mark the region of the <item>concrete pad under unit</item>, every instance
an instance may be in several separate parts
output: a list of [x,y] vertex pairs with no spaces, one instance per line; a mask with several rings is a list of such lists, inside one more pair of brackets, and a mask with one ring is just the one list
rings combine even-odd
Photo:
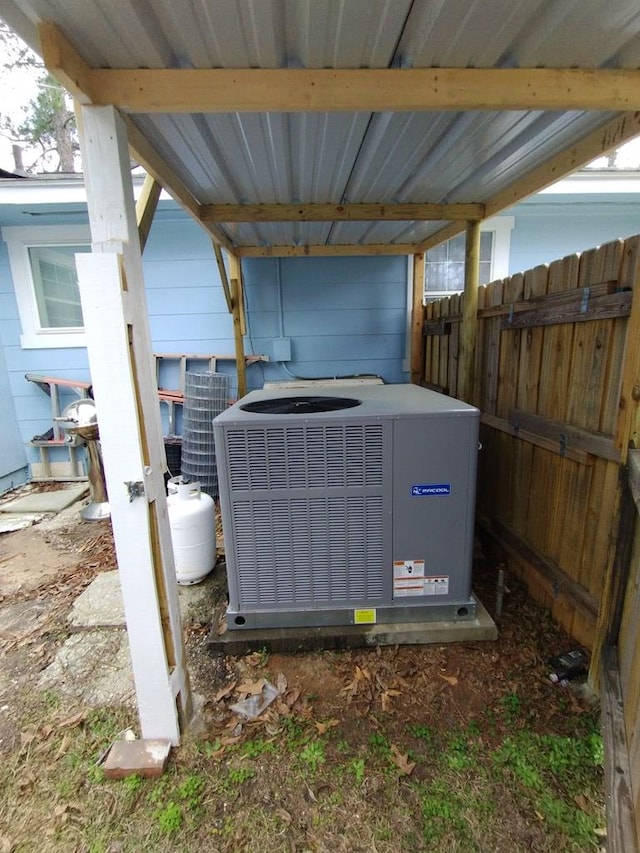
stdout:
[[89,491],[89,484],[85,482],[60,490],[29,494],[6,503],[0,506],[0,511],[4,513],[57,513],[79,500]]
[[458,642],[495,641],[498,636],[497,626],[481,602],[476,597],[476,618],[466,621],[430,621],[368,625],[332,626],[267,629],[227,630],[223,610],[216,611],[207,643],[209,651],[231,655],[243,655],[264,648],[272,652],[288,652],[356,648],[382,645],[441,644]]

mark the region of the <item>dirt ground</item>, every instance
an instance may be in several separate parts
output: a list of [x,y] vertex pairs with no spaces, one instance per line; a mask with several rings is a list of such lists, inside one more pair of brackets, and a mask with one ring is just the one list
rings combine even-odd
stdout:
[[[50,834],[50,849],[112,852],[139,849],[140,837],[155,838],[151,850],[190,850],[385,851],[422,850],[548,851],[597,849],[604,817],[600,767],[567,792],[569,811],[545,805],[547,769],[559,779],[569,759],[560,755],[572,738],[592,738],[597,725],[597,704],[583,685],[562,689],[548,681],[548,659],[576,646],[532,601],[518,582],[509,577],[498,641],[283,655],[262,651],[240,658],[214,657],[205,649],[208,625],[192,626],[186,633],[190,675],[203,704],[199,728],[186,736],[184,747],[175,752],[170,771],[179,791],[190,785],[198,793],[170,800],[158,811],[159,788],[147,794],[154,819],[129,846],[113,821],[102,840],[86,841],[88,830],[66,820],[72,806],[60,806],[62,816]],[[82,523],[76,506],[37,526],[0,536],[0,757],[24,774],[24,744],[44,734],[43,756],[55,726],[36,717],[43,701],[55,707],[54,720],[61,726],[88,719],[86,710],[58,706],[52,697],[38,697],[36,681],[69,633],[66,617],[72,602],[98,573],[116,567],[109,522]],[[253,723],[242,723],[229,705],[258,690],[265,681],[280,687],[279,699]],[[15,810],[0,809],[0,852],[29,850],[28,822],[18,831]],[[495,566],[481,559],[474,568],[474,589],[493,616],[495,599]],[[523,764],[518,754],[537,744],[541,752],[551,745],[558,755],[542,768]],[[573,835],[565,826],[570,811],[579,829]],[[460,798],[465,785],[474,794],[471,806]],[[204,799],[204,779],[218,794]],[[492,792],[485,801],[478,791],[488,785]],[[4,782],[10,800],[14,777]],[[25,791],[17,788],[23,816]],[[129,722],[135,727],[135,712],[127,711]],[[519,785],[525,800],[514,800]],[[12,816],[12,832],[2,825]],[[51,761],[60,763],[60,746]],[[125,811],[131,833],[131,809]]]

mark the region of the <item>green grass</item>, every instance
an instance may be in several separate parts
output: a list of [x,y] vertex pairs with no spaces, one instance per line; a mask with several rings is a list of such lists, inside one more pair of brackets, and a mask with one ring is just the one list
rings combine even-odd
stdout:
[[595,815],[586,813],[575,805],[575,798],[579,796],[587,799],[598,796],[599,790],[594,783],[594,769],[602,766],[603,758],[602,739],[596,731],[572,737],[555,735],[538,735],[525,730],[506,739],[502,745],[492,753],[492,760],[496,770],[515,780],[521,787],[523,796],[548,825],[562,832],[581,849],[596,846],[594,831],[600,822]]
[[[35,825],[41,832],[43,849],[56,853],[72,850],[105,853],[114,845],[124,853],[147,849],[160,853],[208,850],[225,853],[248,850],[312,849],[318,838],[318,849],[358,849],[392,853],[403,850],[455,853],[487,851],[587,851],[596,847],[595,829],[603,824],[602,795],[602,743],[594,717],[567,709],[554,731],[534,732],[527,702],[513,690],[495,705],[495,712],[443,722],[427,717],[408,723],[387,714],[355,721],[344,716],[340,726],[319,733],[312,715],[282,716],[274,727],[247,726],[242,742],[231,745],[187,736],[160,779],[145,779],[135,774],[119,781],[107,781],[97,761],[110,742],[132,722],[127,712],[89,712],[77,725],[55,726],[63,714],[51,695],[40,708],[40,722],[25,730],[28,745],[10,754],[0,766],[0,822],[11,828],[16,853],[29,851]],[[398,772],[391,745],[416,764],[411,773]]]

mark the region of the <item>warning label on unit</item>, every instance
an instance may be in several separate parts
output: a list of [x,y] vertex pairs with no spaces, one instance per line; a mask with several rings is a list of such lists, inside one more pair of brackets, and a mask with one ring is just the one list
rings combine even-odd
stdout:
[[406,560],[394,561],[393,568],[393,598],[424,595],[425,562],[422,558],[421,560]]
[[447,595],[449,591],[449,576],[431,576],[424,578],[424,595]]
[[369,609],[358,609],[354,610],[354,624],[376,624],[377,620],[377,612],[375,608]]
[[393,598],[416,596],[428,596],[447,595],[449,591],[449,576],[425,576],[425,560],[416,560],[394,561],[393,568]]

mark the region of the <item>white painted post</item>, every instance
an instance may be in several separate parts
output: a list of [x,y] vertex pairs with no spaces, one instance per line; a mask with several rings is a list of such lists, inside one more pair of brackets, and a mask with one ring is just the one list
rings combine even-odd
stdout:
[[92,237],[92,254],[76,255],[90,370],[97,410],[106,478],[142,734],[146,738],[169,738],[175,745],[179,742],[181,722],[188,720],[192,708],[185,659],[163,475],[164,450],[133,195],[125,125],[114,107],[78,107],[81,145]]

